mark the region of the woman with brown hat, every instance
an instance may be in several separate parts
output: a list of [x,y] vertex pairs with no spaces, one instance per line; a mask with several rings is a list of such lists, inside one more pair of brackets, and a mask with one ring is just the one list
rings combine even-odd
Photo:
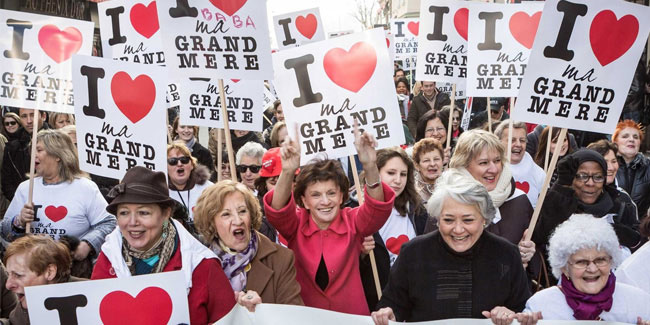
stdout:
[[199,242],[176,221],[170,218],[173,201],[169,196],[165,176],[162,172],[154,172],[146,168],[138,166],[130,169],[125,175],[121,183],[113,188],[109,196],[113,197],[111,204],[107,206],[107,211],[117,216],[118,228],[107,236],[94,269],[91,279],[113,278],[180,270],[185,274],[191,323],[198,324],[213,323],[229,312],[235,304],[234,294],[215,254]]

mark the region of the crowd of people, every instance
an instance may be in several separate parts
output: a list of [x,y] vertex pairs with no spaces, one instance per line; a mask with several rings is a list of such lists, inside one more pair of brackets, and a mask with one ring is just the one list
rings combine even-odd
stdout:
[[[120,181],[83,172],[79,167],[74,115],[40,112],[22,108],[5,108],[0,129],[1,159],[0,232],[2,247],[0,324],[30,324],[24,287],[95,279],[120,278],[178,270],[184,274],[191,324],[215,323],[238,303],[252,312],[259,303],[301,305],[372,317],[377,325],[392,321],[423,321],[456,318],[489,318],[496,324],[534,324],[539,320],[602,320],[650,325],[650,217],[650,161],[641,149],[645,132],[637,121],[622,120],[610,138],[574,130],[559,144],[560,129],[514,121],[511,129],[506,98],[483,101],[483,110],[471,113],[467,131],[462,127],[463,99],[453,102],[430,81],[411,84],[401,69],[395,70],[395,85],[406,142],[403,146],[377,150],[375,137],[353,126],[357,154],[351,160],[322,158],[300,166],[301,147],[297,132],[285,123],[281,102],[272,104],[263,132],[231,130],[236,179],[232,177],[226,146],[218,147],[219,129],[210,130],[208,143],[199,143],[198,127],[182,125],[177,116],[168,127],[167,174],[133,166]],[[37,132],[33,200],[28,199],[31,133]],[[533,233],[527,236],[534,208],[543,205]],[[550,152],[560,145],[558,164],[549,171]],[[547,171],[553,175],[544,200],[540,199]],[[353,182],[355,172],[360,172],[358,183]]]

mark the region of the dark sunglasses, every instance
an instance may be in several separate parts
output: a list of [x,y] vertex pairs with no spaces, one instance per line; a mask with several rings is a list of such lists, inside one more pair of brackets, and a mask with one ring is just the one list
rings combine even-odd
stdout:
[[17,124],[17,122],[15,121],[6,121],[8,122],[4,122],[4,126],[13,126]]
[[167,161],[170,166],[175,166],[180,160],[181,164],[188,164],[190,161],[190,157],[186,156],[182,156],[184,157],[180,157],[168,158]]
[[249,170],[253,173],[257,173],[260,171],[261,167],[262,166],[256,165],[238,165],[236,168],[237,172],[238,172],[241,174],[245,173],[247,169],[251,169]]

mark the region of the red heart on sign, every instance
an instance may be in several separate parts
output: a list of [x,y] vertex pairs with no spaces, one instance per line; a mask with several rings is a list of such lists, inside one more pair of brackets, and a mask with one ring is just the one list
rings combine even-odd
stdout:
[[111,81],[111,91],[114,102],[118,108],[132,123],[136,123],[146,116],[152,108],[155,101],[156,93],[155,85],[152,79],[146,75],[141,75],[132,80],[130,76],[125,72],[116,72]]
[[58,207],[50,205],[45,208],[45,215],[51,220],[55,222],[57,222],[65,218],[67,215],[68,209],[64,206],[60,206]]
[[375,50],[371,45],[365,42],[358,42],[353,45],[348,52],[340,48],[335,48],[328,51],[323,58],[323,63],[324,69],[327,75],[334,83],[343,88],[356,93],[367,83],[372,76],[376,68],[377,58]]
[[610,10],[605,10],[598,13],[592,21],[589,34],[592,50],[600,64],[604,66],[614,61],[627,52],[634,43],[638,34],[639,24],[637,19],[632,15],[625,15],[619,20],[616,19],[616,15]]
[[526,181],[522,182],[518,182],[517,180],[516,184],[516,188],[520,189],[521,190],[527,194],[528,194],[530,187],[529,183]]
[[166,325],[171,317],[172,313],[173,305],[171,298],[166,291],[158,287],[147,287],[140,292],[135,298],[123,291],[114,291],[106,295],[100,302],[100,317],[104,325],[121,325],[125,324],[152,325]]
[[396,255],[399,255],[402,244],[403,244],[409,241],[409,237],[405,235],[401,235],[396,238],[394,237],[390,237],[386,242],[386,246],[389,251]]
[[408,29],[413,35],[418,36],[419,30],[419,22],[409,22],[407,26]]
[[459,34],[463,39],[467,40],[468,24],[468,14],[469,12],[468,8],[462,8],[458,10],[457,11],[454,16],[454,25]]
[[387,37],[386,39],[386,44],[389,49],[390,46],[390,41]]
[[49,24],[44,26],[39,30],[38,37],[39,44],[46,54],[56,62],[60,63],[67,60],[80,49],[82,42],[82,35],[79,30],[73,27],[69,27],[61,31],[57,26]]
[[511,33],[516,40],[525,47],[531,50],[538,27],[542,12],[540,11],[530,16],[525,12],[520,11],[513,14],[509,22],[509,28]]
[[239,10],[247,1],[248,0],[209,0],[214,6],[224,12],[226,15],[231,16]]
[[232,82],[237,83],[241,80],[239,79],[231,79]]
[[149,38],[156,33],[159,29],[159,25],[157,13],[157,6],[155,1],[153,1],[146,6],[140,3],[133,6],[130,12],[130,20],[132,25],[136,31],[144,37]]
[[317,17],[313,14],[308,14],[306,17],[300,16],[297,17],[295,23],[297,29],[301,34],[307,38],[311,39],[315,33],[317,29]]

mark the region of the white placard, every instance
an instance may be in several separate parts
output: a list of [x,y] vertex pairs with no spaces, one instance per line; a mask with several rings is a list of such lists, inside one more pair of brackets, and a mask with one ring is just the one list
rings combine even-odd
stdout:
[[265,110],[273,106],[274,103],[277,99],[275,95],[265,86],[263,90],[263,110]]
[[310,9],[304,10],[278,15],[273,17],[273,22],[278,48],[282,49],[294,47],[318,41],[325,40],[325,34],[320,14],[320,9],[317,7]]
[[515,108],[511,114],[515,120],[601,133],[613,133],[621,112],[636,68],[650,31],[650,7],[617,0],[580,0],[571,2],[554,0],[547,0],[545,5],[537,34]]
[[[436,83],[439,92],[446,93],[451,99],[451,93],[453,88],[451,83]],[[455,100],[463,99],[467,97],[464,89],[458,89],[458,86],[455,93]]]
[[121,179],[128,169],[134,166],[142,166],[167,174],[166,155],[166,106],[165,92],[167,88],[167,80],[164,67],[160,67],[85,56],[74,56],[72,64],[74,85],[78,89],[75,94],[75,109],[80,166],[83,171],[102,176]]
[[393,66],[389,59],[384,32],[380,28],[361,33],[349,35],[278,52],[273,54],[273,61],[276,74],[274,80],[282,103],[287,126],[297,125],[300,133],[301,153],[301,163],[304,164],[317,157],[330,159],[348,156],[356,153],[352,128],[354,116],[359,120],[360,127],[375,135],[381,148],[404,144],[404,134],[395,94],[395,89],[392,77]]
[[388,48],[389,58],[391,62],[395,62],[395,42],[393,34],[388,30],[385,30],[386,38],[386,43]]
[[483,3],[473,2],[469,4],[467,82],[466,87],[467,95],[478,97],[512,97],[517,96],[542,13],[544,2],[527,1],[523,3],[510,4],[494,3]]
[[465,85],[467,57],[467,48],[468,6],[470,2],[455,0],[421,0],[420,15],[420,33],[418,39],[418,53],[417,57],[419,64],[416,73],[416,81],[433,81],[455,83],[458,89],[464,89]]
[[[235,80],[225,79],[224,84],[224,89],[226,96],[226,108],[229,119],[229,129],[234,130],[262,131],[263,121],[263,107],[264,82],[260,80]],[[202,80],[188,80],[181,83],[180,90],[181,95],[180,116],[181,125],[191,125],[224,128],[221,118],[221,103],[217,79],[208,81]]]
[[189,310],[184,276],[181,271],[173,271],[132,277],[87,281],[73,282],[58,284],[25,287],[26,298],[29,303],[29,319],[32,324],[49,324],[53,325],[64,324],[189,324]]
[[93,39],[93,23],[91,22],[6,10],[0,10],[0,47],[0,105],[5,105],[26,108],[68,113],[74,113],[74,101],[70,59],[73,54],[91,55]]
[[167,65],[172,79],[181,80],[185,77],[200,77],[216,79],[250,79],[265,80],[272,79],[271,51],[267,19],[266,0],[242,0],[224,1],[195,0],[191,1],[161,1],[157,2],[164,51]]
[[399,60],[417,56],[418,46],[418,38],[420,23],[418,19],[414,18],[408,19],[399,19],[391,20],[390,24],[391,34],[393,35],[395,43],[394,49],[395,59]]

